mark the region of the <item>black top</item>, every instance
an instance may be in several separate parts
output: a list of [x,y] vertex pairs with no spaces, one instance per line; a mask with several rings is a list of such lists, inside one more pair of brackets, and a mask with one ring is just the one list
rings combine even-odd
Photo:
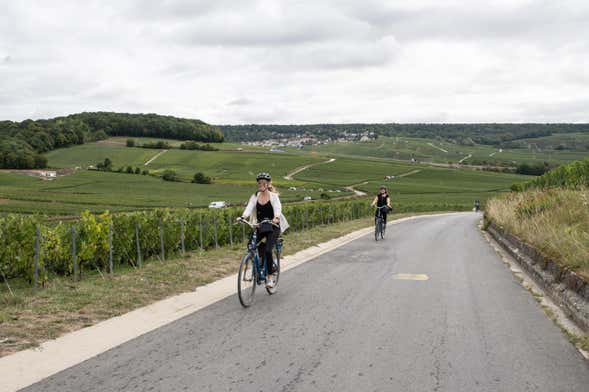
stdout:
[[257,214],[257,218],[258,222],[263,221],[261,220],[267,219],[272,220],[274,217],[274,213],[272,205],[270,201],[262,205],[258,201],[256,207]]
[[387,194],[384,195],[384,196],[379,193],[377,196],[378,200],[377,201],[377,207],[382,207],[387,205],[387,200],[389,199],[389,195]]

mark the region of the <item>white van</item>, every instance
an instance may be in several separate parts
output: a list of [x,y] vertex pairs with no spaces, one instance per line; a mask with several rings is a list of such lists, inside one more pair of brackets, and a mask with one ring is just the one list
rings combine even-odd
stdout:
[[213,201],[215,202],[211,202],[208,207],[211,208],[225,208],[227,205],[228,204],[224,201]]

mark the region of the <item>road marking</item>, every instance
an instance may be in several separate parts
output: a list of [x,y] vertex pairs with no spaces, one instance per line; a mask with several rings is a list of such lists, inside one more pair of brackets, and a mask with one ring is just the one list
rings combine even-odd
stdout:
[[400,273],[402,274],[395,274],[393,275],[394,279],[399,280],[407,280],[420,281],[424,281],[429,280],[429,277],[425,274],[404,274]]

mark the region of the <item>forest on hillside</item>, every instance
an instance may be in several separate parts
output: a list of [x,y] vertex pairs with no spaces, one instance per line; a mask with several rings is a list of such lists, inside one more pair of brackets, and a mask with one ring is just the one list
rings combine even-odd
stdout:
[[400,124],[396,123],[368,124],[356,123],[358,124],[321,124],[299,125],[259,125],[255,124],[243,125],[223,125],[219,126],[225,136],[226,140],[234,142],[263,140],[304,134],[321,138],[335,138],[345,132],[350,133],[357,133],[372,132],[378,136],[396,136],[430,138],[437,138],[464,145],[482,144],[509,147],[511,143],[521,139],[549,136],[556,133],[589,132],[589,124],[548,124],[536,123],[514,124],[505,123],[457,124]]
[[111,136],[153,137],[206,142],[222,142],[225,138],[220,130],[199,120],[188,119],[152,114],[135,114],[104,112],[87,112],[44,120],[26,120],[21,122],[5,121],[0,121],[0,168],[23,169],[45,168],[48,160],[40,154],[59,148],[105,139]]

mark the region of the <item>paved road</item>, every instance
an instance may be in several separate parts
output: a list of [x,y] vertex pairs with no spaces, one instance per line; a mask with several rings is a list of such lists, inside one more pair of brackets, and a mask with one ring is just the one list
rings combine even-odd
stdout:
[[[458,214],[410,221],[390,227],[385,241],[376,243],[368,236],[335,250],[285,273],[282,278],[279,293],[272,297],[262,294],[252,308],[243,310],[234,296],[60,373],[27,389],[31,391],[415,391],[578,391],[586,391],[589,384],[589,366],[553,323],[546,316],[531,295],[520,285],[477,231],[475,214]],[[427,274],[428,281],[396,280],[394,274]]]

